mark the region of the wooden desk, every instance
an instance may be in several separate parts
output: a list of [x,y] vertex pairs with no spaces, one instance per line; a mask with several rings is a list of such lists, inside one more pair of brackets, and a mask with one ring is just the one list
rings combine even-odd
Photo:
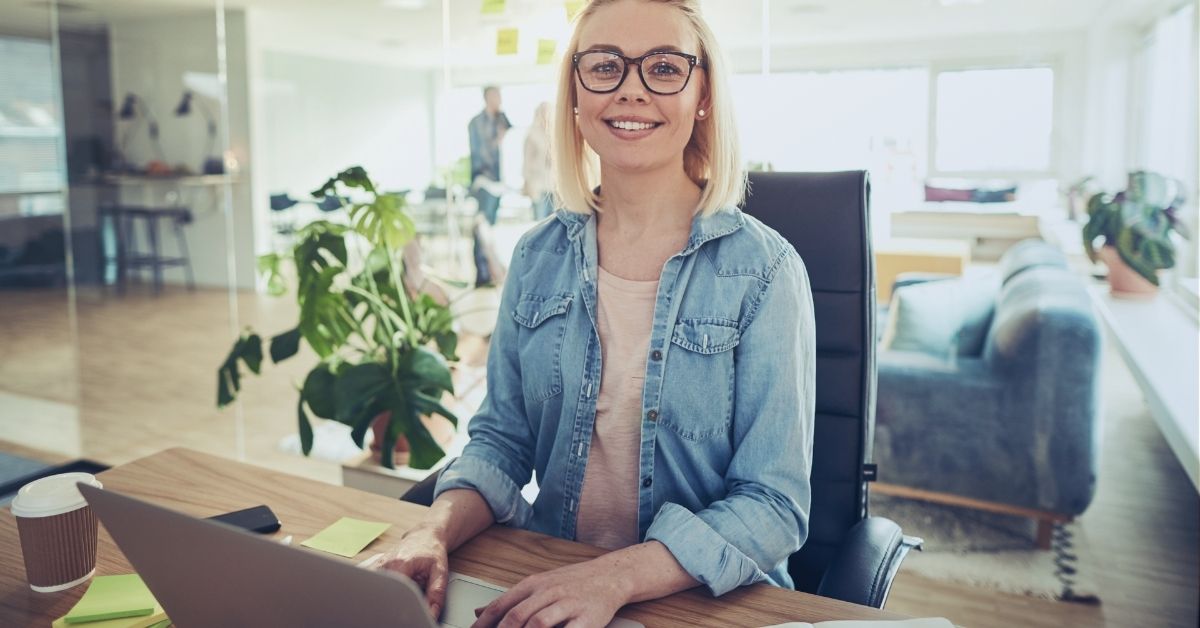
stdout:
[[[284,524],[276,536],[294,535],[296,544],[344,516],[391,522],[395,525],[353,560],[360,561],[396,543],[404,530],[418,522],[426,508],[353,489],[325,484],[185,449],[171,449],[114,468],[99,475],[105,487],[200,517],[265,503],[276,512]],[[902,616],[865,607],[761,584],[739,589],[715,600],[699,588],[655,601],[636,604],[622,610],[620,615],[643,623],[649,628],[660,626],[760,626],[788,621],[819,621],[833,619],[896,619]],[[527,575],[586,560],[604,552],[598,548],[512,528],[494,526],[451,555],[452,570],[511,587]],[[68,612],[86,589],[81,587],[53,595],[32,592],[25,580],[15,520],[6,508],[0,515],[0,626],[43,626]],[[97,570],[98,575],[131,573],[127,561],[101,525]]]

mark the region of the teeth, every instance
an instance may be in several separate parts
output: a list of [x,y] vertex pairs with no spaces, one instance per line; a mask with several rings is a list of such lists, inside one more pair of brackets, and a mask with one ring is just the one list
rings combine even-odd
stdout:
[[616,128],[626,130],[644,130],[654,128],[658,124],[627,121],[610,121],[609,124]]

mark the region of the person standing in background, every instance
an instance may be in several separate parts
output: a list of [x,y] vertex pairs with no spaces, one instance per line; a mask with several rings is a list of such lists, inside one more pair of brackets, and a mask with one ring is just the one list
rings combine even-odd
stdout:
[[532,201],[535,220],[540,220],[550,215],[554,210],[553,187],[553,176],[550,149],[550,103],[542,102],[535,110],[533,120],[525,140],[523,169],[524,185],[524,192]]
[[500,199],[500,146],[507,131],[513,126],[501,108],[501,95],[498,87],[490,85],[483,89],[485,108],[468,123],[471,168],[472,194],[478,203],[478,214],[483,220],[476,220],[474,231],[474,257],[477,271],[476,286],[489,285],[503,280],[503,270],[497,261],[491,247],[489,227],[496,223]]

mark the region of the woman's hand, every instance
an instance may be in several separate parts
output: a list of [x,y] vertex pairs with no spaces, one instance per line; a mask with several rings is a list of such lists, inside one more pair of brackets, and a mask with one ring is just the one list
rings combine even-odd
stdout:
[[427,603],[434,618],[438,618],[444,605],[449,572],[447,545],[438,531],[430,526],[422,525],[409,530],[403,537],[398,546],[374,563],[375,568],[389,570],[402,574],[411,579],[424,590]]
[[602,628],[610,622],[618,610],[628,602],[628,594],[619,573],[615,572],[600,559],[561,568],[527,577],[483,609],[477,609],[478,617],[472,628],[519,628],[523,627],[546,628],[563,625],[573,628]]

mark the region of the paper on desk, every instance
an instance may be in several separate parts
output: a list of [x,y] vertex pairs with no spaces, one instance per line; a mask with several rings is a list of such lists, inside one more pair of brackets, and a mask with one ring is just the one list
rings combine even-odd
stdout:
[[64,617],[58,619],[51,624],[52,628],[72,628],[76,626],[82,626],[86,628],[167,628],[171,623],[161,606],[156,605],[154,611],[149,616],[129,617],[91,622],[84,624],[67,624]]
[[820,622],[813,624],[801,622],[792,622],[768,626],[763,628],[954,628],[953,624],[945,618],[917,618],[905,620],[839,620]]
[[363,521],[347,517],[343,517],[336,522],[312,537],[300,543],[304,546],[350,558],[354,557],[389,528],[392,524]]
[[95,577],[86,592],[66,616],[62,618],[66,624],[81,624],[122,618],[151,616],[157,606],[153,595],[138,575],[132,573],[124,575],[102,576]]

